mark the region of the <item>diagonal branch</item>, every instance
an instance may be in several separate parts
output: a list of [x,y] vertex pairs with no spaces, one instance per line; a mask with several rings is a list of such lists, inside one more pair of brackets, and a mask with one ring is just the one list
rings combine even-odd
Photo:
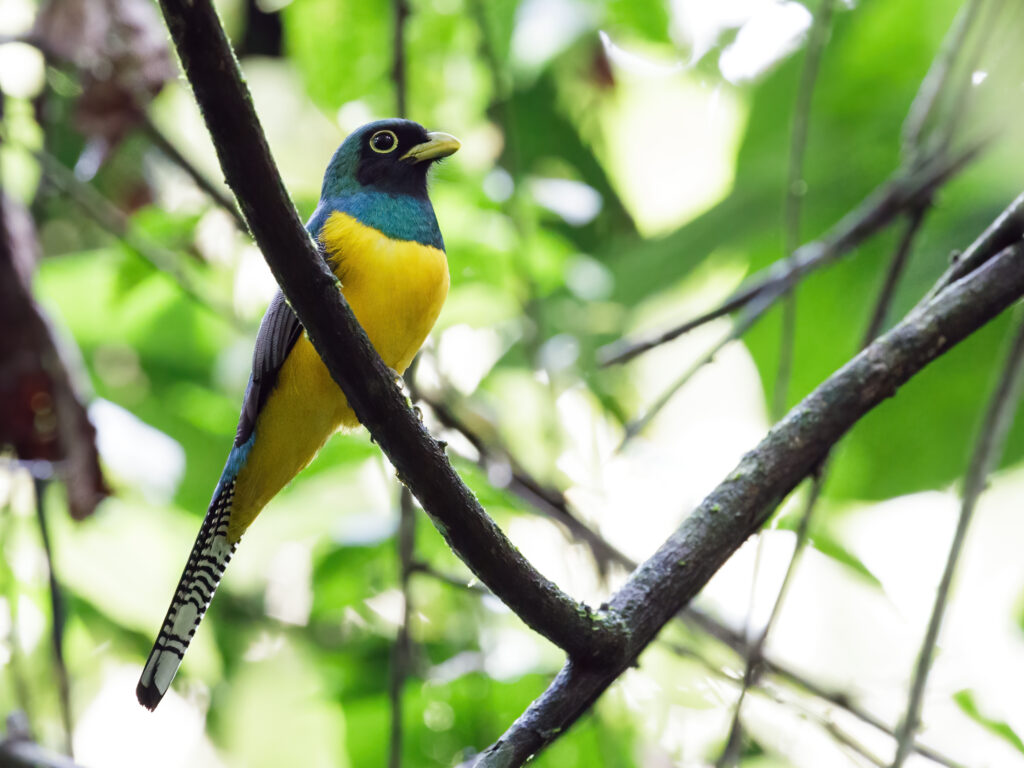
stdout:
[[580,717],[633,661],[662,628],[703,586],[744,540],[763,524],[777,504],[819,463],[833,445],[864,415],[891,395],[922,368],[1003,311],[1024,294],[1024,249],[1019,243],[1006,248],[975,271],[911,313],[832,376],[793,409],[684,522],[651,558],[641,565],[609,604],[630,630],[627,657],[613,664],[582,664],[571,658],[548,688],[476,763],[477,768],[515,768],[545,747]]
[[977,157],[986,145],[980,142],[952,157],[933,157],[910,172],[900,170],[875,190],[855,209],[838,222],[824,237],[801,246],[791,257],[780,260],[756,274],[720,305],[669,330],[646,339],[636,340],[622,339],[599,350],[600,364],[604,366],[624,363],[643,353],[668,342],[700,326],[743,307],[756,299],[777,300],[788,285],[844,256],[867,238],[884,228],[906,211],[918,208],[930,199],[939,188]]
[[222,187],[215,184],[192,163],[170,140],[143,109],[140,109],[143,130],[148,138],[161,153],[187,175],[198,188],[231,217],[236,227],[243,233],[249,233],[246,224],[234,203]]
[[577,603],[537,571],[507,539],[452,468],[442,447],[431,437],[398,388],[393,377],[371,345],[297,215],[274,164],[248,92],[210,0],[160,0],[164,16],[215,145],[226,180],[235,193],[252,234],[318,352],[354,410],[452,548],[485,584],[532,628],[578,659],[619,658],[624,645],[624,630],[612,615]]
[[[770,615],[759,633],[746,657],[746,668],[739,697],[736,703],[726,747],[719,764],[730,765],[737,762],[742,742],[741,710],[747,689],[755,681],[763,665],[764,649],[779,613],[798,561],[806,544],[809,525],[822,491],[829,468],[830,451],[814,473],[812,487],[797,529],[796,543]],[[907,226],[893,255],[865,333],[861,348],[867,347],[879,334],[889,311],[896,288],[910,254],[912,244],[927,211],[925,206],[912,212]]]

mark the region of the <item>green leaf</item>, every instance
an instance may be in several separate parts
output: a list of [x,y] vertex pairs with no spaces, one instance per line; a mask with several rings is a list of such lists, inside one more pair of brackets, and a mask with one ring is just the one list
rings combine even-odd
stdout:
[[295,0],[281,10],[287,54],[302,74],[311,98],[323,108],[332,112],[348,101],[362,98],[379,108],[389,104],[391,97],[388,78],[391,56],[392,15],[389,6],[352,0]]
[[954,694],[953,699],[963,712],[976,723],[1014,747],[1019,752],[1024,754],[1024,741],[1007,723],[990,718],[981,713],[971,690],[964,689]]

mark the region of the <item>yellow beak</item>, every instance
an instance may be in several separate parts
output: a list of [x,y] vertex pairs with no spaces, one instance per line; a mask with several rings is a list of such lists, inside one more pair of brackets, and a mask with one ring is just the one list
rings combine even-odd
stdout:
[[456,152],[461,145],[457,138],[446,133],[438,132],[429,132],[427,141],[414,146],[403,155],[399,160],[415,163],[447,157]]

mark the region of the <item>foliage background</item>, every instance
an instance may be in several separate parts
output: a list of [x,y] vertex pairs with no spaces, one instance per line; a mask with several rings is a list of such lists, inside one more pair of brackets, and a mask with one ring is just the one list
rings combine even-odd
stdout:
[[[627,333],[663,328],[717,304],[748,274],[784,256],[782,213],[791,123],[806,30],[816,6],[790,2],[413,0],[406,26],[409,116],[462,138],[463,150],[436,170],[431,191],[449,253],[453,291],[418,369],[418,382],[544,482],[562,489],[581,516],[632,557],[643,559],[767,429],[779,352],[780,312],[776,309],[696,375],[644,433],[616,452],[625,421],[639,414],[728,329],[728,320],[715,322],[622,368],[598,369],[594,352]],[[127,213],[128,238],[114,236],[57,189],[32,151],[42,148],[80,173],[87,143],[73,109],[83,86],[74,68],[47,66],[35,47],[0,44],[0,85],[4,94],[3,189],[32,208],[43,253],[34,288],[69,348],[77,351],[105,466],[116,493],[84,524],[67,520],[61,488],[49,487],[44,498],[67,608],[66,645],[77,760],[86,765],[378,766],[388,758],[390,707],[387,677],[402,604],[395,544],[398,485],[364,432],[337,436],[248,533],[168,699],[153,716],[135,705],[134,684],[231,442],[257,323],[275,287],[260,255],[224,212],[154,146],[152,132],[133,126],[87,182]],[[860,424],[839,447],[796,582],[769,643],[769,654],[895,724],[957,513],[956,487],[1011,321],[1005,316],[943,358]],[[351,0],[218,2],[288,188],[301,214],[312,213],[326,160],[349,129],[396,110],[391,9]],[[1024,574],[1019,551],[1024,430],[1017,426],[972,531],[927,697],[921,739],[967,765],[1024,765]],[[900,125],[959,5],[947,0],[864,0],[837,7],[814,98],[806,160],[801,242],[820,236],[900,165]],[[412,578],[414,670],[403,691],[404,759],[409,766],[452,765],[467,747],[487,746],[540,693],[560,664],[560,654],[491,599],[420,574]],[[708,638],[672,627],[581,723],[537,761],[538,766],[698,765],[715,758],[726,735],[743,660]],[[1011,43],[1024,24],[1018,4],[991,4],[991,19],[957,136],[1003,130],[986,155],[941,191],[919,237],[890,315],[901,315],[1020,188],[1023,58]],[[48,634],[49,596],[30,479],[12,466],[1,473],[0,713],[24,708],[41,742],[60,746],[61,722]],[[899,231],[895,227],[800,286],[790,405],[856,352]],[[892,742],[797,688],[772,678],[746,705],[746,767],[860,764],[821,724],[832,721],[881,756]],[[473,448],[424,411],[483,503],[530,559],[573,594],[598,605],[625,574],[600,576],[587,550],[506,490],[508,465],[476,468]],[[793,547],[797,500],[783,506],[759,545],[749,543],[713,581],[698,603],[736,628],[764,621]],[[152,124],[210,179],[220,178],[212,148],[185,82],[171,79],[147,109]],[[430,527],[419,525],[416,558],[468,585],[469,575]],[[3,0],[0,34],[24,34],[37,12],[31,0]],[[172,273],[139,257],[138,249],[166,257]]]

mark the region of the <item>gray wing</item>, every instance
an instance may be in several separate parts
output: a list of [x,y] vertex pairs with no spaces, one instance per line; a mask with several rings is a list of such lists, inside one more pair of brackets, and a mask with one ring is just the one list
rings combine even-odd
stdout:
[[277,291],[262,320],[255,345],[251,375],[245,394],[234,444],[241,447],[252,435],[257,417],[276,383],[279,370],[304,329],[281,293]]

